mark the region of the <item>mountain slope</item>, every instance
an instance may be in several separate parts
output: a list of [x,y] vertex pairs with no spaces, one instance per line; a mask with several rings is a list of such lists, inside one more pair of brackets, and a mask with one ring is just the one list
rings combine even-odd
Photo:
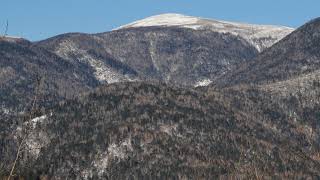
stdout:
[[[71,97],[97,86],[98,82],[90,76],[91,72],[90,68],[79,64],[75,66],[54,54],[42,48],[35,46],[30,42],[28,40],[3,37],[0,38],[0,98],[1,106],[8,108],[12,108],[18,111],[23,111],[35,96],[37,78],[42,78],[40,90],[41,99],[45,98],[46,100],[42,103],[49,103],[54,100]],[[1,109],[3,112],[4,108]]]
[[[109,69],[109,71],[105,71],[106,77],[111,72],[123,77],[116,80],[106,78],[101,80],[108,83],[118,81],[139,80],[153,80],[187,86],[192,86],[196,85],[198,81],[209,80],[213,80],[228,71],[234,66],[256,56],[258,52],[248,43],[242,38],[229,34],[223,34],[205,30],[198,31],[190,29],[175,27],[149,27],[145,28],[139,28],[119,30],[105,33],[91,35],[83,34],[68,34],[52,38],[38,43],[41,46],[55,53],[64,59],[68,59],[72,62],[85,62],[88,64],[99,64],[102,66],[94,67],[97,73],[101,68]],[[109,65],[113,62],[118,63],[120,67],[127,67],[119,74],[119,70]]]
[[220,83],[228,86],[231,85],[243,83],[267,83],[286,80],[310,73],[312,73],[320,69],[320,17],[311,21],[298,29],[273,46],[262,53],[254,60],[247,63],[241,66],[235,71],[223,77],[219,81]]

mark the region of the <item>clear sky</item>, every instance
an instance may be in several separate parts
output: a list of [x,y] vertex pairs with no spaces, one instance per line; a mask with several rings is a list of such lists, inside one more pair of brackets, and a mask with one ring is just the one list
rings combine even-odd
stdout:
[[0,34],[4,32],[6,21],[9,20],[9,26],[8,35],[24,37],[31,40],[41,40],[56,35],[68,32],[84,32],[88,33],[105,32],[124,24],[153,15],[164,13],[178,13],[195,16],[224,20],[244,22],[260,24],[268,24],[283,25],[293,27],[297,27],[314,18],[320,16],[320,0],[122,0],[121,0],[0,0]]

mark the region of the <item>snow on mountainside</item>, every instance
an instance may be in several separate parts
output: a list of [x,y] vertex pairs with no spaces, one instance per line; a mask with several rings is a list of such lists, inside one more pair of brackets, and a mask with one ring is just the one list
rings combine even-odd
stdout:
[[123,75],[113,71],[110,67],[106,66],[103,60],[93,57],[85,51],[78,48],[76,44],[70,41],[67,40],[62,42],[60,47],[57,49],[56,53],[61,57],[68,59],[70,53],[78,57],[78,60],[87,63],[93,68],[95,72],[94,75],[98,81],[103,82],[105,82],[109,84],[119,82],[124,80],[127,81],[133,81],[127,77],[123,76]]
[[240,36],[256,47],[256,49],[260,52],[269,47],[280,40],[287,35],[291,33],[295,29],[291,28],[282,26],[262,25],[258,25],[242,23],[238,23],[223,21],[208,19],[201,18],[176,14],[164,14],[160,15],[157,15],[122,26],[114,30],[122,29],[142,27],[161,26],[176,26],[198,30],[205,29],[209,29],[216,32],[225,33],[229,33]]
[[194,87],[198,87],[207,86],[211,84],[213,82],[209,79],[205,79],[201,81],[198,81],[194,86]]

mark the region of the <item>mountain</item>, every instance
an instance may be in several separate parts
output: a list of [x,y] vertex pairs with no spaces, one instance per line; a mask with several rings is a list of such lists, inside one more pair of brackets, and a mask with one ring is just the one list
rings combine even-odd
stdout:
[[[176,178],[180,179],[221,178],[241,177],[245,179],[256,178],[314,178],[319,177],[320,165],[315,156],[319,149],[319,142],[302,129],[303,125],[291,122],[282,111],[281,103],[275,101],[268,103],[271,99],[268,95],[254,89],[231,90],[227,92],[218,90],[202,91],[174,87],[164,84],[136,83],[118,83],[101,87],[94,91],[76,99],[63,102],[28,122],[20,125],[5,138],[1,138],[2,142],[15,142],[10,138],[23,136],[23,126],[29,126],[32,132],[27,136],[26,149],[17,167],[17,174],[32,179],[39,177],[54,179],[121,179],[135,178],[140,179],[151,177],[158,179]],[[6,149],[2,148],[2,165],[13,161],[14,155],[9,155],[16,151],[17,145],[13,144]]]
[[113,31],[99,34],[65,34],[36,43],[40,46],[48,50],[73,63],[78,62],[84,63],[95,69],[94,77],[103,83],[109,83],[127,81],[143,81],[147,80],[156,81],[160,81],[185,86],[199,86],[209,84],[217,78],[233,69],[236,65],[241,64],[254,58],[263,49],[276,42],[293,30],[291,28],[271,26],[264,26],[232,23],[188,17],[183,15],[165,14],[139,21],[131,25],[125,26]]
[[74,65],[54,54],[40,47],[34,45],[30,42],[22,38],[0,37],[0,101],[2,107],[0,111],[24,111],[31,102],[37,91],[37,78],[41,79],[41,85],[39,95],[42,101],[45,96],[46,100],[42,105],[49,104],[57,100],[75,96],[79,93],[84,92],[98,85],[97,81],[88,74],[92,74],[90,67],[83,65]]
[[263,25],[259,25],[243,23],[238,23],[218,20],[208,19],[197,17],[187,16],[179,14],[167,14],[163,14],[154,16],[125,25],[116,29],[122,29],[142,27],[162,26],[165,27],[181,27],[188,28],[196,30],[210,30],[215,32],[224,33],[228,33],[232,34],[236,36],[240,36],[252,45],[260,52],[267,48],[271,46],[293,31],[293,29],[288,27],[281,26]]
[[[125,30],[121,30],[100,34],[94,35],[72,34],[47,40],[38,44],[65,59],[69,59],[72,62],[84,62],[96,70],[95,75],[98,80],[103,83],[110,83],[122,81],[139,80],[163,81],[169,83],[191,86],[195,85],[199,81],[213,79],[229,70],[232,66],[248,59],[252,59],[258,52],[251,46],[242,39],[228,34],[224,35],[209,31],[196,31],[188,29],[176,28],[150,27],[152,28],[141,28]],[[117,66],[112,64],[118,64]]]
[[[258,57],[247,64],[243,64],[230,73],[217,80],[215,86],[209,88],[220,89],[233,97],[239,96],[244,98],[235,102],[244,102],[250,99],[258,103],[257,107],[274,121],[280,121],[285,120],[289,126],[297,132],[304,132],[304,138],[299,141],[307,144],[299,146],[304,147],[312,144],[314,150],[309,151],[308,154],[313,154],[314,159],[319,159],[315,152],[319,152],[319,140],[320,128],[319,124],[320,118],[320,68],[320,50],[320,39],[319,33],[320,19],[316,18],[302,26],[279,42],[263,52]],[[233,95],[235,91],[239,95]]]
[[[253,60],[236,68],[233,72],[227,74],[216,81],[217,82],[213,88],[221,88],[226,90],[231,89],[237,89],[246,90],[241,87],[251,86],[259,92],[267,95],[273,100],[259,100],[265,107],[275,102],[281,104],[279,108],[280,112],[274,114],[282,114],[288,119],[290,124],[298,123],[297,126],[302,126],[303,131],[310,132],[307,136],[315,138],[315,140],[319,139],[320,127],[319,129],[320,95],[320,42],[320,18],[316,18],[302,26],[282,40],[263,52]],[[257,94],[252,94],[250,98],[257,97]]]
[[[250,25],[208,20],[179,15],[166,14],[139,21],[110,32],[95,34],[72,33],[60,35],[43,41],[33,43],[20,38],[0,38],[0,93],[1,103],[22,109],[12,115],[6,107],[0,113],[0,179],[9,173],[19,147],[19,142],[26,137],[15,171],[16,178],[33,179],[234,179],[320,179],[320,123],[319,30],[319,19],[314,20],[299,28],[279,41],[277,28],[287,31],[289,29],[281,27]],[[37,91],[34,84],[39,76],[43,79],[39,88],[40,94],[34,111],[29,112],[25,104],[29,104]],[[253,41],[255,36],[263,39]]]
[[253,60],[245,64],[240,65],[235,71],[223,77],[219,80],[220,84],[227,86],[244,83],[248,84],[249,83],[260,84],[271,83],[279,81],[283,81],[293,79],[304,76],[319,76],[320,64],[320,18],[317,18],[304,25],[270,48],[266,50]]

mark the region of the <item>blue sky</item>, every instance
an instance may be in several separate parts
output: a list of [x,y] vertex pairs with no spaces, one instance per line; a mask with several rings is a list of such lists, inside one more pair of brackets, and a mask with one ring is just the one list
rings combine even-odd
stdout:
[[105,32],[124,24],[153,15],[164,13],[179,13],[187,15],[197,16],[216,19],[263,24],[272,24],[296,27],[300,26],[310,19],[320,16],[320,0],[222,0],[127,0],[1,0],[0,5],[0,30],[1,34],[4,32],[6,21],[9,20],[9,35],[17,36],[21,36],[31,40],[39,40],[63,33],[70,32],[84,32],[88,33]]

